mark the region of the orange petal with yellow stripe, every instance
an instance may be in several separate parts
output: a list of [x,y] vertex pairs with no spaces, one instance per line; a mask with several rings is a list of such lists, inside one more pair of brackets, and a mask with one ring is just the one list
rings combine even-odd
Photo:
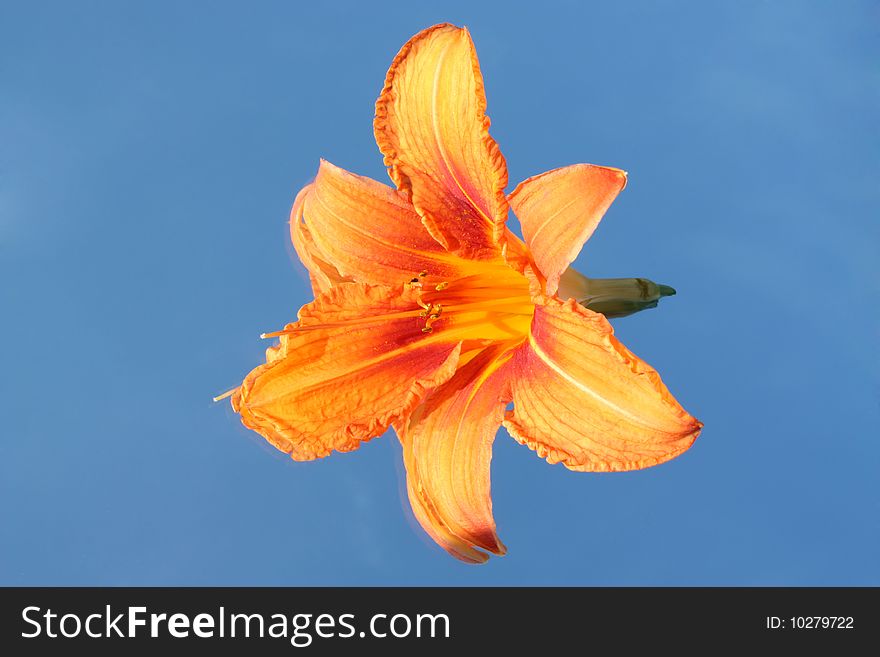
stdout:
[[469,563],[482,563],[488,559],[488,553],[502,555],[507,551],[497,536],[490,494],[490,463],[494,439],[502,421],[506,402],[504,398],[505,379],[497,373],[510,354],[499,348],[490,348],[477,355],[460,369],[453,378],[435,390],[402,426],[395,425],[403,447],[409,499],[417,520],[434,540],[456,558]]
[[564,302],[552,298],[536,309],[528,339],[518,350],[510,364],[514,409],[507,412],[504,425],[518,442],[527,445],[551,463],[563,462],[569,469],[580,471],[611,471],[640,469],[667,461],[689,448],[699,434],[702,424],[685,411],[672,396],[655,370],[624,347],[613,335],[613,330],[603,315],[585,309],[572,300]]
[[444,337],[443,333],[427,334],[420,329],[425,325],[411,291],[344,282],[300,309],[299,320],[282,332],[280,346],[267,352],[268,362],[252,371],[232,398],[233,407],[241,416],[242,422],[296,460],[310,460],[328,455],[332,451],[352,451],[363,442],[383,433],[394,422],[409,414],[432,389],[450,378],[455,370],[460,350],[459,343]]
[[546,279],[546,293],[551,294],[556,292],[560,276],[574,260],[599,223],[608,208],[626,184],[626,173],[620,169],[584,164],[578,164],[553,170],[525,180],[509,196],[510,205],[521,224],[524,238],[540,271]]
[[503,240],[508,205],[504,192],[507,182],[507,167],[499,148],[490,135],[483,81],[474,47],[467,29],[441,23],[422,31],[407,42],[395,58],[388,72],[384,88],[376,104],[374,133],[391,177],[401,192],[408,195],[429,232],[450,251],[462,256],[476,259],[495,258]]
[[303,210],[306,198],[313,188],[313,184],[308,184],[296,196],[290,215],[290,230],[292,243],[299,259],[307,269],[312,287],[315,296],[327,291],[334,285],[352,281],[343,277],[335,266],[328,262],[317,246],[308,227],[303,224]]
[[317,176],[304,198],[301,224],[309,234],[320,258],[331,264],[340,275],[361,282],[377,285],[397,286],[423,271],[442,280],[457,278],[473,263],[450,254],[428,233],[409,201],[397,191],[372,179],[356,175],[322,160]]

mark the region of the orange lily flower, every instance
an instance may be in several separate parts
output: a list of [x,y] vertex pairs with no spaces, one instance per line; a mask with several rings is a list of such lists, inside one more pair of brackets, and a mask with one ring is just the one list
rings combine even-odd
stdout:
[[[650,467],[679,455],[691,445],[703,426],[677,403],[653,369],[620,344],[606,318],[559,293],[560,279],[573,277],[568,268],[626,181],[624,170],[584,164],[565,167],[525,180],[508,197],[506,161],[489,133],[483,81],[473,44],[467,29],[441,23],[422,31],[405,44],[393,62],[376,105],[375,136],[397,190],[321,161],[316,179],[297,194],[289,222],[293,244],[310,274],[316,300],[303,306],[296,322],[263,337],[280,337],[279,344],[268,349],[266,363],[253,370],[229,396],[243,423],[299,462],[353,450],[393,426],[403,446],[409,499],[418,522],[437,543],[463,562],[479,563],[507,551],[495,532],[489,481],[492,444],[499,426],[547,460],[577,471],[620,471]],[[505,226],[509,208],[521,219],[524,242]]]

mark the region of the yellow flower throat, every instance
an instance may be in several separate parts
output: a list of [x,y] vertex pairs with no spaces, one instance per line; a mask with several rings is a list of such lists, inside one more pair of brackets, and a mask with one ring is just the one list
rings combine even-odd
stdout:
[[414,292],[415,301],[421,309],[417,315],[425,322],[420,330],[424,333],[433,333],[436,329],[454,333],[443,337],[465,340],[478,340],[482,342],[506,341],[526,337],[534,310],[527,279],[503,262],[475,262],[471,274],[449,281],[433,275],[430,271],[422,271],[407,282],[405,286]]

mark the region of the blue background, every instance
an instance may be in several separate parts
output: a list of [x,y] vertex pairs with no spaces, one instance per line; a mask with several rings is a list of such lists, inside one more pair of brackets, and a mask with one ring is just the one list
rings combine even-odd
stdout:
[[[878,386],[880,74],[880,7],[872,2],[541,2],[530,3],[412,2],[388,3],[5,3],[0,14],[0,393],[0,584],[404,584],[773,585],[880,584]],[[388,181],[371,132],[373,105],[393,55],[413,33],[442,20],[470,26],[481,59],[495,136],[508,160],[511,183],[556,166],[584,161],[626,168],[631,181],[577,261],[592,276],[647,276],[679,289],[660,308],[614,322],[620,339],[659,370],[672,391],[707,427],[693,449],[667,465],[635,473],[589,476],[550,466],[500,432],[492,472],[496,519],[510,555],[478,568],[458,564],[419,530],[406,503],[399,445],[392,434],[319,462],[296,464],[241,426],[227,405],[210,402],[264,358],[260,332],[281,327],[310,296],[304,271],[287,243],[287,217],[295,192],[315,174],[319,156],[357,173]]]

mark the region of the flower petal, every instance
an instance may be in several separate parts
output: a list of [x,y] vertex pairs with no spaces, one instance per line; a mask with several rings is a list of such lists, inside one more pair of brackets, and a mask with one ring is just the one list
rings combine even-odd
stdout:
[[599,223],[602,217],[626,183],[626,172],[618,169],[585,164],[578,164],[553,170],[525,180],[509,196],[510,206],[521,222],[524,238],[532,253],[535,262],[547,281],[546,289],[548,295],[556,292],[560,276],[574,260]]
[[303,227],[309,234],[321,257],[333,266],[340,275],[364,283],[395,287],[424,271],[443,280],[458,278],[471,262],[448,253],[427,231],[409,201],[394,189],[371,179],[353,174],[322,159],[317,176],[304,200]]
[[469,259],[495,258],[503,241],[508,205],[503,191],[507,184],[506,164],[499,148],[488,132],[490,122],[485,113],[486,101],[483,82],[475,50],[468,31],[449,24],[440,24],[422,31],[404,45],[390,66],[383,91],[377,101],[374,128],[377,143],[384,156],[391,177],[402,193],[408,195],[430,233],[451,251]]
[[314,295],[318,295],[329,290],[333,285],[351,281],[340,274],[336,267],[326,261],[326,257],[321,252],[316,245],[309,229],[302,222],[305,199],[312,190],[314,185],[309,183],[296,196],[290,215],[290,229],[292,243],[299,258],[308,271]]
[[495,347],[482,351],[459,370],[453,378],[435,390],[401,427],[396,426],[403,447],[409,499],[417,519],[428,534],[453,556],[470,563],[482,563],[489,556],[476,547],[501,556],[507,551],[496,535],[490,492],[490,463],[494,439],[503,418],[505,379],[498,370],[512,353]]
[[589,471],[632,470],[655,465],[677,456],[689,447],[699,434],[702,424],[687,413],[671,395],[654,370],[624,347],[613,335],[613,330],[603,315],[582,308],[573,299],[564,303],[551,297],[545,306],[536,308],[530,335],[511,361],[514,409],[507,412],[504,425],[518,442],[528,445],[551,463],[562,462],[572,470]]
[[233,408],[241,414],[242,422],[298,461],[327,456],[332,450],[349,451],[357,448],[361,442],[382,434],[393,422],[410,413],[431,389],[449,379],[454,373],[461,345],[440,333],[427,335],[421,331],[424,321],[410,292],[345,282],[300,309],[299,320],[285,331],[278,348],[267,353],[268,362],[252,371],[232,398]]

